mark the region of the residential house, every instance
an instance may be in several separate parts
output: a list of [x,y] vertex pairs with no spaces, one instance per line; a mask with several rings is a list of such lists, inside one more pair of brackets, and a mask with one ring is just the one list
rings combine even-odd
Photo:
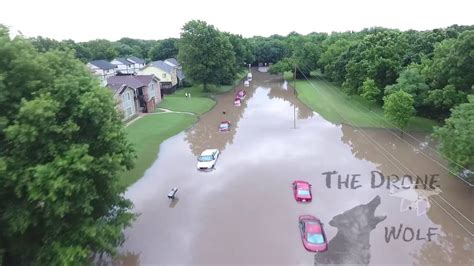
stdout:
[[136,103],[135,90],[125,84],[115,83],[117,84],[107,84],[107,87],[111,89],[113,96],[116,101],[116,108],[123,113],[123,120],[128,120],[134,117],[138,114],[137,104]]
[[88,63],[87,62],[87,66],[91,71],[92,73],[100,78],[101,82],[101,84],[105,86],[107,83],[107,79],[115,75],[115,72],[116,66],[112,64],[105,60],[95,60]]
[[182,67],[179,63],[175,58],[169,58],[164,61],[164,62],[169,65],[175,68],[176,68],[177,77],[178,87],[182,87],[183,86],[183,82],[185,78],[184,71],[183,73]]
[[146,63],[145,60],[142,59],[134,56],[129,56],[128,55],[127,60],[133,64],[133,66],[132,64],[135,73],[138,73],[139,70],[144,67]]
[[[154,112],[156,105],[162,100],[162,93],[159,85],[160,83],[159,79],[153,75],[122,75],[110,77],[107,81],[107,86],[113,90],[115,97],[120,99],[118,108],[122,110],[124,114],[124,119],[129,119],[139,112]],[[130,87],[133,91],[133,97],[129,94],[130,90],[125,89]]]
[[163,61],[153,61],[139,71],[139,74],[147,75],[148,74],[152,74],[156,76],[160,79],[160,87],[164,94],[169,94],[173,93],[176,89],[178,81],[177,80],[177,73],[176,69]]
[[133,74],[135,73],[134,68],[134,63],[133,63],[125,58],[116,58],[111,61],[111,64],[115,65],[117,67],[116,70],[117,74],[122,75]]

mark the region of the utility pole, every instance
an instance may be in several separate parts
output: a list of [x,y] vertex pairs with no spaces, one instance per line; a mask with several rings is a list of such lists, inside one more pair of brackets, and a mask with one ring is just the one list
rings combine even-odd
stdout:
[[[294,94],[296,98],[296,63],[294,66],[294,78],[293,82]],[[294,129],[296,129],[296,105],[294,105]]]

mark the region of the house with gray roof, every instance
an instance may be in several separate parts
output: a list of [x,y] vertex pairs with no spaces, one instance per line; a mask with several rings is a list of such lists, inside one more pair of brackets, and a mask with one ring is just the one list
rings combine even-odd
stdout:
[[169,65],[175,68],[176,68],[177,79],[178,83],[178,87],[181,87],[185,78],[184,72],[182,71],[182,67],[180,63],[174,58],[169,58],[164,61],[164,62]]
[[110,63],[116,66],[116,72],[119,74],[133,74],[135,73],[134,68],[134,63],[133,63],[129,61],[125,58],[114,58]]
[[134,56],[129,56],[128,55],[127,60],[133,64],[133,69],[134,67],[135,72],[138,72],[138,70],[145,66],[146,63],[145,60],[142,59]]
[[174,67],[168,64],[163,61],[152,61],[138,72],[143,75],[148,74],[152,74],[156,76],[160,79],[160,87],[164,94],[170,94],[175,91],[178,84],[177,73],[177,68]]
[[117,103],[117,107],[124,115],[124,121],[132,118],[140,112],[153,112],[156,106],[162,99],[162,95],[159,83],[159,79],[153,75],[120,75],[107,78],[107,86],[112,92]]
[[88,63],[87,62],[87,66],[91,72],[92,73],[97,76],[98,76],[101,81],[101,85],[105,85],[108,78],[115,75],[116,66],[112,64],[105,60],[95,60]]

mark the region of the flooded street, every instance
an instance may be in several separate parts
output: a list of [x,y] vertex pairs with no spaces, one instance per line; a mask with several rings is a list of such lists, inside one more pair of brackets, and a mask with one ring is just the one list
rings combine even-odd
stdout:
[[[309,109],[296,98],[293,89],[278,77],[253,70],[254,78],[240,107],[233,106],[234,92],[218,96],[215,108],[202,116],[192,128],[169,139],[162,144],[158,158],[141,179],[129,188],[125,196],[132,200],[140,216],[125,233],[127,238],[116,264],[131,265],[162,264],[271,264],[286,265],[326,263],[396,264],[400,263],[420,265],[433,264],[474,264],[474,232],[473,189],[450,175],[430,146],[416,141],[409,136],[398,138],[398,132],[380,129],[362,129],[345,125],[335,125]],[[311,214],[322,220],[330,248],[326,253],[315,255],[304,250],[298,230],[298,215]],[[200,172],[196,170],[197,157],[205,149],[211,148],[222,150],[214,171]],[[291,185],[294,180],[306,180],[312,184],[313,200],[310,204],[295,203]],[[229,120],[232,125],[230,132],[218,132],[219,121]],[[176,199],[172,202],[165,196],[174,185],[179,188]],[[401,232],[397,239],[386,237],[393,227]],[[431,187],[414,186],[417,175]],[[386,179],[389,175],[392,181],[405,175],[413,177],[392,184]],[[425,142],[425,135],[410,134],[417,139]],[[330,179],[325,173],[337,171]],[[338,173],[342,182],[338,184]]]

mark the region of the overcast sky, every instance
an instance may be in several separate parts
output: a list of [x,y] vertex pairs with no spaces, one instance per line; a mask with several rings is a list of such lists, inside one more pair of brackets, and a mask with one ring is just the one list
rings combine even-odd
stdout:
[[256,35],[267,36],[274,34],[285,35],[294,30],[300,33],[358,30],[368,27],[380,26],[405,30],[410,29],[423,30],[449,26],[453,24],[466,25],[474,25],[474,0],[451,0],[447,1],[429,0],[289,0],[282,1],[272,0],[170,0],[166,1],[156,0],[83,0],[76,1],[64,0],[2,0],[0,6],[0,23],[9,26],[14,31],[19,31],[27,37],[39,35],[56,39],[72,39],[78,41],[85,41],[98,38],[116,40],[122,37],[128,37],[144,39],[161,39],[171,37],[178,37],[184,23],[193,19],[204,20],[221,30],[249,37]]

